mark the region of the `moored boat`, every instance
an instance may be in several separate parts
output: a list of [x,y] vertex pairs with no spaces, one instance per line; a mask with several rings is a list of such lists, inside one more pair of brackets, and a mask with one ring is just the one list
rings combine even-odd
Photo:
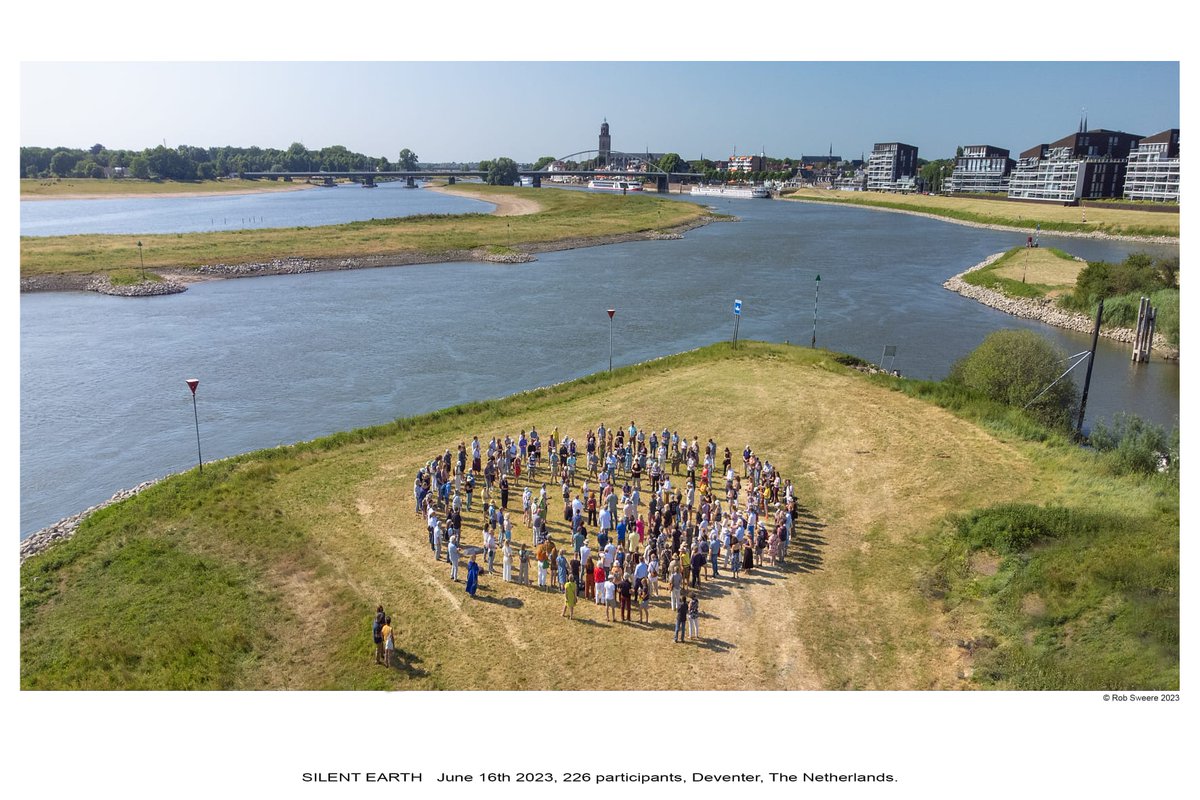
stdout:
[[621,179],[599,178],[594,178],[588,182],[588,188],[592,189],[608,191],[622,191],[620,192],[632,191],[639,192],[643,190],[643,184],[637,181]]
[[770,192],[765,186],[693,186],[689,193],[694,196],[719,197],[742,199],[766,199],[771,197]]

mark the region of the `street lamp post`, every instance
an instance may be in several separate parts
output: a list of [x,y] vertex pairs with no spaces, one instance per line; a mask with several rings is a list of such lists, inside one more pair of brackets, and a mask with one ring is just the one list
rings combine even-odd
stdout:
[[144,283],[145,279],[144,260],[142,253],[142,243],[139,239],[136,244],[138,249],[139,255],[139,259],[141,270],[141,279]]
[[610,321],[609,330],[609,372],[612,372],[613,352],[612,321],[615,314],[615,308],[608,308],[607,313]]
[[821,279],[819,274],[816,275],[816,287],[814,303],[814,317],[812,337],[810,347],[815,348],[817,324],[817,311],[819,300],[819,288]]
[[192,393],[196,434],[199,472],[202,474],[202,469],[203,465],[200,447],[200,438],[198,424],[198,414],[196,404],[196,391],[198,386],[199,380],[194,378],[185,380]]

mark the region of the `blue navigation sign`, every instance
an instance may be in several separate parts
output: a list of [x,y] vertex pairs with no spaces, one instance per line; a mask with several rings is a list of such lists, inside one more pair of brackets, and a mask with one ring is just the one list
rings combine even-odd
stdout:
[[733,307],[733,314],[740,316],[742,304],[742,301],[739,299],[735,299]]

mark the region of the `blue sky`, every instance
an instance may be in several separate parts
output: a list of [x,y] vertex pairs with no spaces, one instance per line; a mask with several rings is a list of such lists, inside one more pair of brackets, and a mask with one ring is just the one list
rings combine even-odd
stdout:
[[[392,158],[406,146],[426,161],[475,160],[505,155],[524,161],[594,148],[601,120],[610,122],[614,149],[724,158],[735,152],[795,156],[829,151],[853,159],[880,140],[917,144],[922,158],[948,157],[963,144],[994,144],[1016,152],[1075,131],[1084,107],[1091,125],[1146,135],[1180,125],[1180,71],[1178,62],[308,62],[74,63],[27,61],[20,68],[20,145],[137,148],[166,144],[284,147],[297,140],[314,149],[338,143],[359,152]],[[88,91],[83,87],[114,87],[115,91]]]

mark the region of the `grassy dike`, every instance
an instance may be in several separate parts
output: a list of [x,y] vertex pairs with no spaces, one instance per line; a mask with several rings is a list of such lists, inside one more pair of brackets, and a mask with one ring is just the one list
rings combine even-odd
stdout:
[[134,236],[97,234],[20,238],[21,277],[102,273],[140,265],[135,239],[140,241],[147,270],[185,271],[201,265],[262,263],[287,258],[333,259],[393,256],[401,264],[407,256],[427,260],[444,254],[448,258],[479,249],[494,251],[591,243],[611,237],[646,233],[694,224],[712,214],[701,206],[644,195],[622,196],[472,184],[467,188],[474,197],[535,197],[541,210],[534,214],[500,217],[486,214],[430,215],[365,221],[327,226]]
[[800,189],[786,195],[785,199],[797,201],[815,201],[920,213],[972,224],[991,225],[1033,231],[1039,226],[1043,232],[1074,233],[1095,233],[1108,235],[1140,237],[1180,237],[1180,214],[1123,209],[1094,207],[1080,208],[1054,204],[1024,203],[951,196],[909,195],[884,192],[855,192],[815,189]]
[[[1016,411],[996,407],[938,384],[867,376],[844,365],[853,360],[820,350],[747,342],[737,349],[721,344],[493,401],[475,403],[291,446],[250,453],[175,476],[92,516],[72,539],[26,561],[21,570],[21,687],[28,689],[616,689],[933,689],[974,687],[1178,687],[1178,493],[1157,482],[1113,475],[1101,460],[1042,430]],[[704,589],[699,644],[673,645],[665,598],[656,598],[649,626],[606,623],[599,608],[581,600],[574,622],[560,618],[561,596],[487,576],[475,601],[430,556],[423,523],[413,512],[412,479],[421,462],[464,441],[536,427],[579,436],[597,424],[624,425],[632,418],[642,428],[670,428],[738,450],[748,442],[796,481],[804,510],[787,569],[760,568],[736,585],[724,578]],[[1078,531],[1071,523],[1013,549],[1007,540],[981,543],[975,525],[960,535],[960,515],[1006,502],[1069,508],[1088,518]],[[369,621],[378,602],[395,616],[402,665],[389,671],[372,664]],[[549,518],[554,539],[565,541],[557,491],[552,485]],[[464,544],[479,543],[479,515],[464,519]],[[518,523],[513,538],[528,542],[528,529]]]

